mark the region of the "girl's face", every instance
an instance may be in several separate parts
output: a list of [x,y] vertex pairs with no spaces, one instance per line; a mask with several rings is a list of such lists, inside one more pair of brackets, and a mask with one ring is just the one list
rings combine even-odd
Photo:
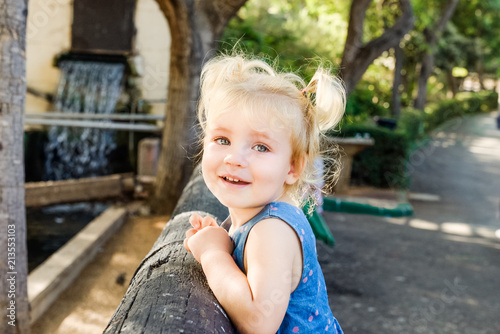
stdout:
[[284,189],[286,184],[292,184],[297,181],[298,177],[291,159],[292,151],[290,140],[290,130],[283,128],[279,129],[271,128],[266,116],[249,124],[248,119],[240,108],[236,107],[228,111],[217,114],[208,120],[205,132],[204,149],[202,164],[203,176],[208,187],[221,203],[236,212],[235,210],[246,211],[249,215],[248,219],[257,213],[268,203],[279,200],[285,197]]

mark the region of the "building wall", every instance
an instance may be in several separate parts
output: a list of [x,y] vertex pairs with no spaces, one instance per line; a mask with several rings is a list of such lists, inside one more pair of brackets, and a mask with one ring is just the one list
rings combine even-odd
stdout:
[[[53,59],[57,54],[70,48],[72,13],[72,1],[68,0],[29,0],[27,27],[26,58],[26,66],[27,86],[42,93],[47,93],[51,94],[55,93],[59,77],[59,70],[53,66]],[[45,111],[49,110],[53,107],[43,98],[38,98],[31,94],[27,94],[26,107],[26,112],[35,111]]]
[[157,114],[164,114],[165,110],[165,102],[158,102],[166,100],[167,94],[169,73],[170,51],[171,39],[168,24],[156,1],[152,0],[138,0],[135,19],[137,29],[136,42],[135,46],[138,51],[140,62],[142,63],[143,75],[138,81],[142,89],[143,99],[151,101],[150,103],[153,108],[152,113]]
[[[60,53],[69,51],[71,47],[71,31],[73,7],[73,0],[30,0],[28,11],[26,56],[27,76],[27,86],[35,91],[46,94],[55,94],[59,80],[60,72],[58,68],[53,65],[54,58]],[[164,114],[165,102],[157,103],[166,100],[169,73],[170,39],[170,34],[165,17],[154,0],[137,0],[135,19],[135,24],[137,31],[135,42],[136,63],[142,68],[142,77],[137,80],[145,100],[152,100],[153,113]],[[54,107],[45,99],[27,93],[26,112],[33,112],[50,111]]]

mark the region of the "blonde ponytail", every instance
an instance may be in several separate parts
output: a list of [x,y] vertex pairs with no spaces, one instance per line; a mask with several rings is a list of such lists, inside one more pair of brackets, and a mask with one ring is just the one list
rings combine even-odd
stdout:
[[319,68],[303,91],[311,98],[311,102],[313,105],[318,128],[322,133],[336,126],[340,121],[344,113],[346,102],[346,95],[344,85],[338,77],[333,76],[326,70],[322,68]]

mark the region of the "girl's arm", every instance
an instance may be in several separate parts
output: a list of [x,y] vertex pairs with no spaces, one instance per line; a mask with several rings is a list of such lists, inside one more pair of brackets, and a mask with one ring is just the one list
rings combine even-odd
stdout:
[[[300,279],[302,264],[301,246],[297,236],[291,227],[279,219],[267,219],[260,222],[251,230],[246,243],[245,256],[246,276],[237,266],[232,257],[232,244],[225,230],[219,227],[211,226],[198,230],[189,232],[186,244],[197,260],[201,263],[211,289],[240,332],[245,333],[276,333],[285,315],[291,293],[295,288],[298,280],[292,278],[298,273]],[[293,269],[298,263],[300,267]]]

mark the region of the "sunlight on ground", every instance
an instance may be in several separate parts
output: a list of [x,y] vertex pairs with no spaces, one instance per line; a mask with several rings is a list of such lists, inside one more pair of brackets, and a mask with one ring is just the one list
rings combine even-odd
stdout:
[[451,222],[437,223],[418,218],[412,218],[408,217],[404,218],[395,218],[387,217],[385,220],[390,223],[398,225],[406,225],[418,229],[432,231],[440,231],[447,234],[466,237],[481,237],[495,240],[500,239],[500,229],[496,230],[485,226],[474,226],[474,225],[461,222]]
[[500,250],[500,243],[489,240],[491,239],[468,237],[452,235],[446,235],[443,239],[456,242],[468,243],[469,244],[474,244],[491,247],[491,248],[498,249]]
[[433,222],[427,221],[422,219],[414,218],[416,219],[411,219],[409,222],[409,226],[420,229],[435,231],[439,230],[439,225]]
[[441,230],[446,233],[465,236],[472,236],[473,234],[472,228],[468,224],[455,222],[446,222],[441,224]]
[[90,311],[81,310],[79,313],[72,314],[63,321],[62,326],[66,328],[68,332],[70,331],[74,331],[74,333],[98,333],[102,332],[103,328],[102,323],[106,324],[109,320],[109,315]]

